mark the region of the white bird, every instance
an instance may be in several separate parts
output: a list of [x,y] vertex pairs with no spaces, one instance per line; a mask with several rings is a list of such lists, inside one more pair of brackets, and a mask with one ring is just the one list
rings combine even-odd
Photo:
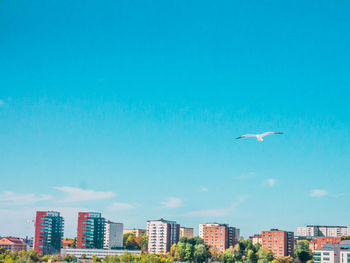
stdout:
[[264,132],[266,133],[258,134],[249,134],[243,135],[239,137],[235,138],[238,139],[249,137],[256,137],[258,141],[261,141],[259,142],[263,141],[263,137],[268,135],[275,134],[284,134],[281,132]]

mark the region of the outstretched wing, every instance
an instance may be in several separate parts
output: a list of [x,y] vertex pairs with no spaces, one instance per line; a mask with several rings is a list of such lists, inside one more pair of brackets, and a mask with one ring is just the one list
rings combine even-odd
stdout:
[[284,134],[281,132],[266,132],[264,133],[259,136],[263,137],[267,135],[276,134]]
[[247,135],[242,135],[242,136],[235,138],[238,139],[249,137],[257,137],[257,135],[253,134],[245,134]]

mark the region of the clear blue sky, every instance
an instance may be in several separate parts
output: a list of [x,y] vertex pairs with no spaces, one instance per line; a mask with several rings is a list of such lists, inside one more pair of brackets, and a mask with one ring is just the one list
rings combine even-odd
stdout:
[[[199,222],[216,221],[239,227],[244,237],[274,227],[295,231],[297,225],[314,224],[350,224],[349,196],[350,182],[350,105],[350,0],[295,0],[159,1],[122,0],[118,1],[31,1],[7,0],[0,2],[0,235],[33,235],[33,227],[25,221],[34,218],[36,209],[51,209],[61,211],[66,219],[66,236],[75,236],[78,210],[100,211],[109,219],[123,222],[126,227],[145,227],[146,220],[162,217],[178,221],[181,225],[198,228]],[[232,139],[244,133],[263,132],[268,130],[283,131],[284,135],[268,136],[262,144],[253,139],[237,140]]]

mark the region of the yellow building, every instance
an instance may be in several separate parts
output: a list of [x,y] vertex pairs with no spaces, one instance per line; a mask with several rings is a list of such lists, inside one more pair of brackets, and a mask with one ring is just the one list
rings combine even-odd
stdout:
[[133,228],[135,229],[125,229],[123,230],[123,234],[132,233],[137,237],[144,235],[146,233],[146,229],[137,229]]
[[194,229],[192,228],[180,227],[180,238],[185,237],[189,238],[193,238],[194,234]]

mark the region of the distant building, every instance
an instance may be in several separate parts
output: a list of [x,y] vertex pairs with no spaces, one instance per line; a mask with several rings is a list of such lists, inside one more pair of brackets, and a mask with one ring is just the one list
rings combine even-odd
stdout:
[[148,247],[148,252],[154,254],[165,254],[170,251],[171,246],[179,241],[180,229],[180,225],[174,221],[170,221],[162,219],[158,220],[153,220],[147,221],[147,225]]
[[121,223],[115,223],[110,221],[106,221],[105,223],[104,236],[104,247],[105,249],[116,248],[122,248],[123,246],[123,224]]
[[64,221],[63,217],[61,217],[59,212],[51,211],[38,211],[36,215],[35,228],[34,246],[34,250],[43,255],[50,254],[56,254],[60,252],[61,246],[61,241],[63,237]]
[[105,218],[101,217],[101,213],[93,212],[79,212],[78,217],[77,245],[77,248],[95,249],[103,249],[104,246]]
[[133,228],[135,229],[125,229],[123,230],[123,234],[131,233],[135,235],[137,237],[139,237],[145,234],[146,233],[146,229],[139,229]]
[[309,242],[309,246],[310,250],[315,251],[313,250],[318,250],[323,249],[324,245],[329,244],[338,244],[341,242],[341,238],[339,237],[318,237]]
[[232,227],[228,226],[228,244],[229,248],[230,246],[234,247],[239,241],[240,235],[240,229],[236,228],[237,227]]
[[262,231],[262,247],[269,248],[267,249],[271,250],[276,258],[278,257],[293,256],[294,252],[294,233],[292,232],[284,231],[276,229],[272,229],[269,231]]
[[209,246],[211,247],[215,247],[220,251],[222,252],[229,247],[228,243],[229,239],[229,229],[227,225],[225,224],[218,224],[214,226],[204,226],[203,229],[203,235],[204,243]]
[[66,249],[62,249],[61,252],[61,257],[65,257],[67,255],[73,255],[79,259],[82,259],[83,257],[87,259],[91,259],[94,255],[98,257],[99,258],[104,258],[105,256],[109,256],[114,255],[119,256],[127,252],[128,253],[137,255],[141,254],[141,250],[130,250],[110,249],[79,249],[70,248]]
[[252,243],[253,245],[258,244],[262,244],[262,236],[261,234],[257,234],[251,237],[252,241]]
[[0,240],[0,248],[3,248],[12,252],[18,252],[23,250],[26,251],[27,249],[27,244],[20,239],[15,237],[5,237],[1,239]]
[[318,237],[338,237],[350,235],[350,228],[345,226],[332,226],[312,225],[308,225],[301,227],[297,227],[297,236],[299,237],[310,238],[310,239]]
[[65,238],[67,239],[63,239],[61,243],[61,247],[64,248],[70,248],[72,245],[74,241],[75,240],[71,239]]
[[180,238],[185,237],[189,238],[193,238],[194,234],[194,230],[193,228],[181,227],[180,228]]

